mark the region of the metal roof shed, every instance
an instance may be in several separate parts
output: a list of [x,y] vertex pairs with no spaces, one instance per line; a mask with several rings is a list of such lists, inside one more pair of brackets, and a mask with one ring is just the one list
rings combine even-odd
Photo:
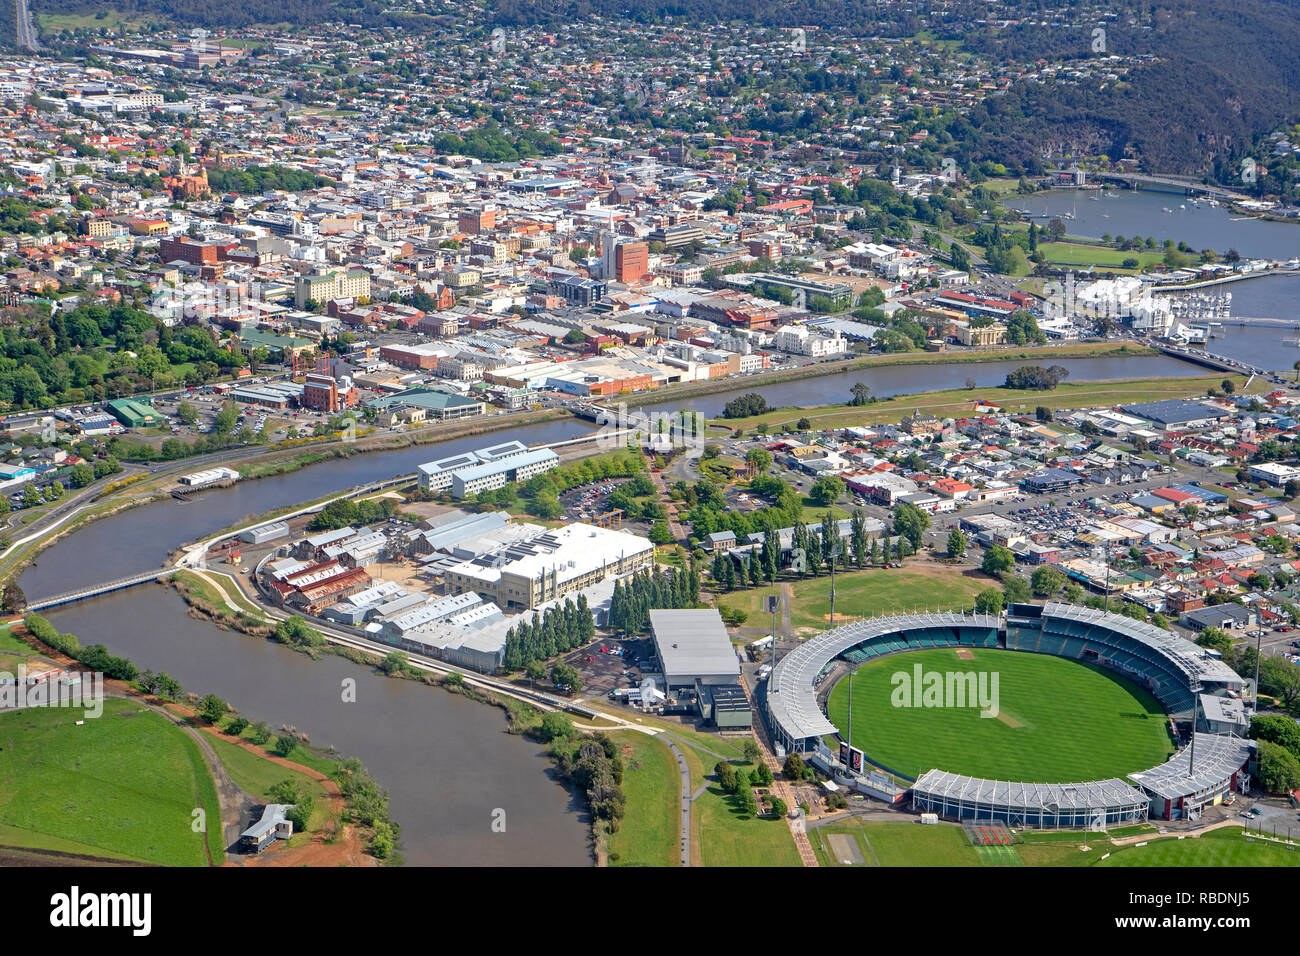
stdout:
[[650,610],[649,616],[657,654],[662,665],[667,687],[693,686],[697,679],[704,683],[734,683],[739,677],[739,663],[718,610],[710,609],[688,609],[684,610]]

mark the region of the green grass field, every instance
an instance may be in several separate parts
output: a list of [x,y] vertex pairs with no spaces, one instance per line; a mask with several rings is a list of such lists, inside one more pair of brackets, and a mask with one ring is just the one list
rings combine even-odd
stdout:
[[236,786],[255,797],[266,799],[272,786],[286,779],[291,779],[315,802],[308,825],[308,833],[295,833],[290,845],[294,847],[310,840],[310,833],[320,829],[329,821],[331,815],[327,792],[321,782],[306,775],[283,767],[213,735],[207,735],[207,740]]
[[[934,767],[966,775],[1015,781],[1078,782],[1121,776],[1162,763],[1173,751],[1162,709],[1148,693],[1099,669],[1048,655],[986,649],[973,650],[973,659],[962,659],[954,649],[921,650],[866,663],[854,673],[852,742],[872,760],[913,778]],[[924,672],[998,674],[998,717],[982,718],[978,707],[895,707],[892,702],[896,672],[912,677],[917,664]],[[843,678],[830,693],[829,718],[843,733],[847,726],[849,682]]]
[[[956,571],[933,569],[909,571],[905,562],[903,569],[880,569],[837,573],[835,578],[837,624],[841,616],[858,617],[927,608],[939,610],[969,608],[974,604],[974,594],[993,583],[986,579],[965,576]],[[829,627],[830,576],[826,575],[791,582],[793,601],[791,609],[791,626],[821,630]],[[775,585],[765,585],[758,588],[717,595],[719,604],[742,609],[749,614],[747,624],[759,627],[769,624],[771,619],[762,610],[765,597],[775,592]]]
[[625,766],[622,787],[626,800],[626,813],[617,832],[609,838],[610,853],[618,855],[617,861],[611,858],[611,866],[675,866],[681,864],[678,850],[680,806],[679,777],[676,761],[664,743],[646,734],[627,733],[615,736],[620,744],[632,752],[622,754]]
[[[916,821],[874,822],[853,820],[812,829],[809,833],[814,851],[823,866],[859,865],[888,867],[901,866],[977,866],[984,862],[969,842],[963,829],[954,825],[925,826]],[[856,844],[863,862],[845,862],[827,838],[837,834],[845,835]]]
[[784,820],[742,816],[737,806],[737,798],[725,793],[719,783],[712,783],[704,794],[692,803],[692,816],[698,816],[698,832],[702,839],[701,856],[704,866],[749,867],[800,866],[801,861],[789,828]]
[[0,629],[0,652],[4,652],[22,654],[34,654],[35,652],[33,648],[25,642],[21,640],[12,633],[8,627]]
[[59,849],[63,843],[76,843],[104,856],[130,858],[164,865],[207,866],[203,834],[192,831],[193,810],[205,809],[213,861],[224,862],[220,810],[213,781],[197,745],[182,729],[134,702],[109,697],[101,717],[76,725],[83,715],[81,708],[34,708],[0,715],[0,821],[7,839],[26,832],[31,838],[18,845]]
[[1108,859],[1100,861],[1095,865],[1109,867],[1300,867],[1300,848],[1290,848],[1267,841],[1247,838],[1239,828],[1226,828],[1213,831],[1197,838],[1155,840],[1142,847],[1130,846],[1114,851]]

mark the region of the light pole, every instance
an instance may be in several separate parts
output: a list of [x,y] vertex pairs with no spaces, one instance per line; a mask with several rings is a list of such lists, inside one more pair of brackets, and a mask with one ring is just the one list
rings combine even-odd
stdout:
[[842,542],[837,539],[836,542],[832,547],[830,553],[830,626],[833,630],[835,626],[835,569],[837,560],[843,549]]

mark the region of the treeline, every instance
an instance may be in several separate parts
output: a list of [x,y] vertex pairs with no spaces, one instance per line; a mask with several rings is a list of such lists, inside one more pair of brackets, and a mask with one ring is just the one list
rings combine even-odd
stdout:
[[1007,374],[1004,383],[1003,388],[1022,390],[1054,390],[1060,382],[1070,374],[1066,367],[1055,365],[1046,368],[1035,366],[1023,366]]
[[324,176],[279,165],[262,166],[254,165],[245,168],[229,167],[215,167],[208,172],[208,179],[211,190],[215,193],[235,192],[241,194],[262,194],[269,190],[296,192],[332,185],[332,181]]
[[542,615],[535,611],[530,620],[522,620],[507,631],[503,663],[506,670],[517,671],[589,643],[595,636],[594,619],[585,594],[579,594],[576,604],[568,597],[561,607],[548,607]]
[[693,537],[700,540],[715,532],[733,531],[739,539],[753,533],[792,526],[802,513],[802,497],[783,479],[767,475],[758,475],[749,482],[750,491],[763,497],[769,502],[768,506],[750,512],[728,511],[726,498],[719,486],[709,479],[701,479],[693,484],[678,482],[674,487],[688,507],[687,518],[691,526]]
[[609,625],[612,629],[631,634],[638,634],[649,625],[649,610],[690,608],[698,604],[700,583],[698,572],[693,567],[689,569],[673,568],[668,575],[652,570],[642,570],[622,581],[616,581],[610,608]]
[[[882,553],[880,540],[868,538],[864,513],[856,508],[850,519],[850,533],[847,539],[840,537],[837,524],[829,511],[824,513],[820,526],[813,528],[798,520],[794,523],[791,538],[791,555],[802,552],[803,562],[790,569],[801,577],[829,572],[833,560],[835,568],[846,569],[852,566],[860,569],[891,560],[891,545],[886,539]],[[737,557],[721,552],[715,555],[710,570],[716,586],[726,592],[774,582],[784,568],[778,532],[773,529],[766,531],[758,549]],[[900,561],[915,550],[903,528],[899,528],[899,534],[894,544],[893,557]]]
[[564,514],[558,496],[569,489],[594,482],[614,478],[629,477],[644,473],[646,463],[640,454],[628,448],[585,458],[531,477],[520,486],[508,485],[494,491],[480,492],[475,499],[481,504],[493,504],[504,507],[513,504],[519,496],[526,499],[526,510],[532,515],[547,520],[554,520]]
[[209,330],[196,324],[172,329],[150,314],[125,303],[109,307],[101,304],[82,304],[70,312],[52,313],[48,302],[0,310],[0,403],[19,410],[118,398],[181,383],[196,385],[216,379],[224,368],[244,367],[248,362],[240,352],[224,349]]
[[307,524],[310,531],[330,531],[353,525],[366,525],[386,519],[396,511],[396,505],[391,498],[385,497],[358,501],[349,498],[339,499],[328,504]]
[[24,624],[31,634],[49,647],[74,659],[92,671],[103,673],[105,677],[128,681],[133,680],[139,675],[138,668],[126,658],[109,654],[105,646],[100,644],[82,646],[74,635],[60,632],[46,619],[39,614],[31,613],[24,618]]
[[443,133],[435,137],[433,145],[437,151],[452,154],[470,156],[492,162],[507,162],[542,156],[554,156],[563,151],[563,145],[554,137],[541,131],[526,129],[511,133],[504,132],[492,120],[485,128],[472,130],[461,136],[450,133]]
[[560,776],[584,792],[593,819],[604,822],[607,834],[616,832],[625,813],[625,796],[621,788],[624,770],[618,744],[604,732],[598,732],[588,737],[575,734],[571,721],[566,714],[554,712],[545,714],[538,735],[548,742]]
[[764,414],[770,409],[764,396],[758,393],[747,393],[726,403],[723,410],[722,417],[727,418],[744,418]]

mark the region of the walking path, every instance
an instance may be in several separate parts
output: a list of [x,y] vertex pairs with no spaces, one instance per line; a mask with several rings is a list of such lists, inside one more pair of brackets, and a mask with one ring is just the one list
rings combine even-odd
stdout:
[[681,796],[679,825],[680,831],[681,866],[690,867],[691,803],[694,798],[690,790],[690,774],[689,767],[682,752],[672,740],[665,739],[665,743],[673,754],[676,760],[680,775]]

